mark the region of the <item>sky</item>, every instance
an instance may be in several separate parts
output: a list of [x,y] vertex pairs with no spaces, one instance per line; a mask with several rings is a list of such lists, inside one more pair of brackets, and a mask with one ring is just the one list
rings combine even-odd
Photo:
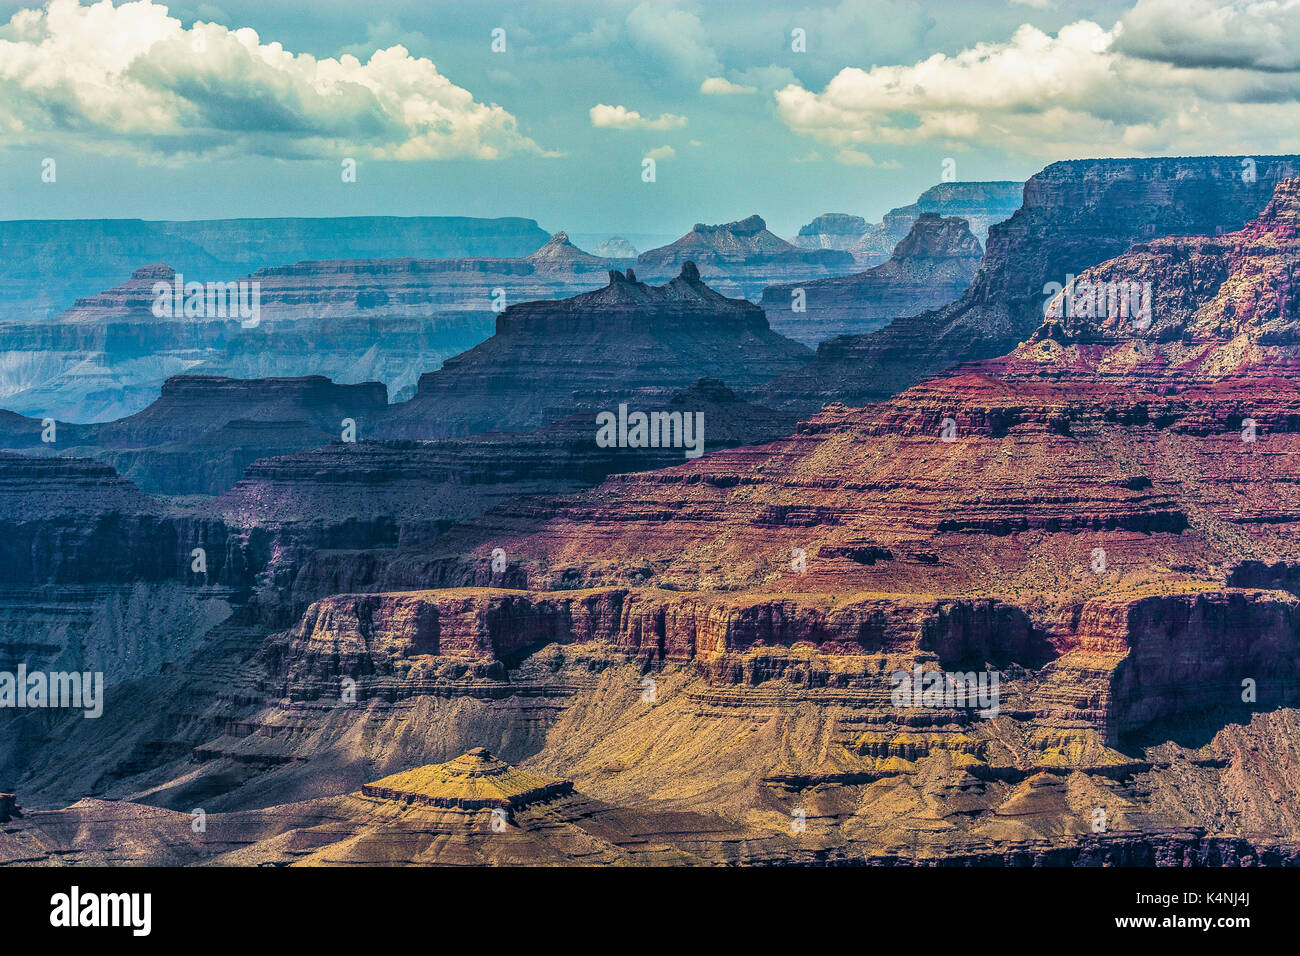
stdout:
[[275,216],[404,215],[524,216],[555,232],[680,235],[696,222],[721,223],[758,213],[782,236],[824,212],[851,212],[874,220],[940,180],[946,163],[959,180],[1024,179],[1054,160],[1091,157],[1300,152],[1300,0],[1130,0],[1126,2],[839,0],[835,2],[475,1],[410,0],[182,3],[0,2],[0,218],[107,218],[186,219]]

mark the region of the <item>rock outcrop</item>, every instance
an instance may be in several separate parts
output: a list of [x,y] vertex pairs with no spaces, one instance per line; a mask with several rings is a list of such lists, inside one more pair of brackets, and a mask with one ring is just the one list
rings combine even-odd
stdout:
[[848,252],[873,227],[863,217],[840,213],[824,213],[799,229],[798,234],[790,239],[791,244],[803,249],[833,249]]
[[766,402],[805,414],[833,401],[857,406],[880,400],[959,362],[995,357],[1013,349],[1040,325],[1053,290],[1084,270],[1125,252],[1133,244],[1165,235],[1215,235],[1239,229],[1264,209],[1276,184],[1300,171],[1300,156],[1255,157],[1257,177],[1244,182],[1242,157],[1122,160],[1080,160],[1052,164],[1025,183],[1023,206],[1007,221],[991,227],[980,272],[962,297],[944,308],[897,319],[875,333],[834,338],[819,345],[817,359],[798,372],[769,384]]
[[990,227],[1008,219],[1021,207],[1023,183],[999,181],[995,182],[954,182],[938,184],[924,191],[915,203],[892,209],[882,218],[882,222],[867,229],[848,249],[863,266],[875,265],[888,259],[898,243],[907,236],[919,216],[926,214],[965,219],[981,246],[986,246]]
[[841,335],[861,334],[879,329],[895,318],[956,301],[976,274],[984,251],[964,220],[924,213],[916,218],[908,235],[898,243],[890,260],[862,273],[789,285],[769,286],[759,300],[774,330],[809,345]]
[[651,402],[668,390],[686,387],[701,378],[716,378],[743,395],[768,380],[800,366],[810,354],[807,348],[771,331],[761,309],[747,301],[726,298],[705,284],[694,264],[687,261],[673,280],[656,287],[639,280],[634,271],[610,271],[606,287],[557,302],[527,302],[510,307],[498,317],[496,334],[482,344],[421,377],[414,398],[392,408],[379,431],[381,437],[426,439],[463,436],[494,430],[529,431],[581,411],[615,410],[621,403]]
[[773,234],[759,215],[753,215],[745,219],[718,225],[695,224],[691,231],[671,244],[640,253],[635,266],[642,276],[653,281],[669,280],[688,262],[694,263],[709,285],[726,295],[757,300],[765,286],[782,281],[801,281],[852,272],[856,263],[848,253],[832,249],[802,249]]
[[572,781],[548,780],[517,769],[501,761],[483,748],[473,748],[461,756],[444,764],[428,765],[388,776],[363,786],[362,792],[365,796],[404,803],[469,810],[494,809],[511,811],[571,793]]

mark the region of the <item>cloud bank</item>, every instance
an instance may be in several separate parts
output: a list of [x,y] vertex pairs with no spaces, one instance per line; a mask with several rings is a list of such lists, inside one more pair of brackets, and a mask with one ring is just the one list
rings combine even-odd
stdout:
[[112,5],[108,0],[82,7],[76,0],[53,0],[45,10],[20,10],[0,32],[0,132],[9,146],[57,146],[62,137],[79,147],[162,159],[180,154],[243,155],[308,158],[339,154],[388,160],[491,159],[510,153],[544,153],[538,145],[518,131],[515,118],[500,106],[481,103],[441,74],[430,59],[414,57],[401,44],[375,51],[365,63],[353,55],[322,59],[285,50],[279,42],[263,42],[255,31],[199,22],[189,29],[151,0]]
[[793,130],[842,149],[864,144],[939,145],[948,148],[992,145],[1010,152],[1050,158],[1264,150],[1293,151],[1300,147],[1300,51],[1295,42],[1300,24],[1300,0],[1225,5],[1204,0],[1142,0],[1109,30],[1085,19],[1061,28],[1055,36],[1025,24],[1005,43],[980,43],[953,56],[937,54],[913,64],[842,69],[819,94],[795,82],[774,93],[780,118]]

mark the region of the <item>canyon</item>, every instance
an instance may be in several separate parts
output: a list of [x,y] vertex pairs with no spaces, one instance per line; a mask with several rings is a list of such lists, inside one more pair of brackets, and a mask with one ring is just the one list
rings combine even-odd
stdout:
[[[181,373],[250,379],[324,375],[341,384],[383,381],[395,402],[413,396],[420,376],[487,339],[500,312],[514,303],[570,297],[598,286],[610,269],[634,266],[653,284],[672,280],[687,260],[695,263],[705,281],[725,295],[758,301],[774,283],[812,284],[883,263],[886,270],[863,283],[818,284],[811,313],[797,323],[770,306],[771,319],[806,344],[875,328],[896,316],[947,303],[961,292],[973,246],[953,248],[950,259],[908,235],[919,216],[953,211],[967,217],[976,235],[1007,211],[1005,183],[940,184],[857,237],[892,243],[884,255],[859,256],[843,242],[791,244],[769,232],[760,216],[712,227],[700,224],[673,243],[639,254],[626,242],[605,247],[623,258],[588,254],[561,231],[547,238],[532,220],[419,219],[287,220],[166,223],[94,221],[0,223],[0,239],[30,256],[30,270],[67,250],[78,250],[78,269],[62,272],[64,283],[34,287],[29,277],[12,269],[0,276],[0,406],[20,414],[80,423],[109,422],[139,412],[155,399],[166,378]],[[155,285],[177,282],[241,281],[257,289],[258,317],[251,323],[232,315],[155,316]],[[842,220],[824,217],[810,226],[827,229]],[[903,262],[884,261],[900,242]],[[323,242],[333,229],[340,238],[333,248]]]
[[[56,454],[105,460],[148,492],[171,495],[218,495],[228,490],[257,459],[308,451],[330,442],[372,439],[426,441],[511,431],[480,445],[460,445],[461,452],[497,448],[503,457],[516,445],[563,452],[579,478],[593,473],[577,463],[594,455],[594,414],[631,403],[684,415],[707,414],[707,446],[780,434],[770,430],[773,420],[792,426],[793,416],[756,407],[739,413],[746,395],[770,379],[799,367],[812,356],[806,348],[771,331],[762,310],[748,301],[729,299],[707,287],[690,261],[676,278],[658,287],[637,280],[634,271],[609,270],[605,287],[566,299],[513,304],[498,316],[496,334],[421,377],[411,398],[390,404],[383,383],[338,384],[324,377],[244,379],[188,374],[168,378],[158,399],[136,414],[98,425],[54,422],[52,435],[42,419],[0,412],[0,447],[29,454]],[[697,407],[682,406],[692,395],[700,400]],[[513,474],[514,465],[503,459],[500,467]]]
[[570,296],[595,284],[615,262],[579,251],[561,231],[528,255],[516,258],[390,259],[308,261],[258,270],[241,279],[257,290],[258,320],[250,324],[236,316],[156,317],[154,285],[176,283],[177,271],[167,264],[140,267],[125,283],[77,301],[51,323],[0,324],[2,401],[12,411],[83,422],[110,421],[140,410],[152,400],[166,377],[182,372],[251,379],[323,374],[343,384],[384,381],[396,396],[410,396],[421,373],[479,343],[490,334],[496,314],[515,301]]
[[[1300,303],[1300,186],[1285,157],[1257,159],[1258,182],[1244,183],[1233,157],[1056,163],[1024,184],[1024,207],[990,233],[974,283],[951,304],[809,350],[777,333],[757,305],[718,293],[691,260],[658,286],[620,268],[596,291],[507,307],[489,340],[422,377],[412,399],[389,406],[384,386],[299,378],[268,386],[192,376],[169,381],[159,407],[117,424],[58,426],[77,458],[38,454],[40,420],[6,416],[0,470],[1,660],[101,666],[110,671],[104,720],[35,711],[0,714],[0,787],[24,808],[0,830],[0,861],[263,864],[362,863],[1232,865],[1299,863],[1300,507],[1293,480],[1300,460]],[[629,399],[647,408],[705,412],[707,453],[685,462],[679,449],[598,448],[593,414]],[[191,457],[156,466],[107,450],[115,435],[150,453],[258,422],[295,422],[304,442],[238,468]],[[996,714],[943,700],[896,704],[897,674],[997,675]],[[1115,307],[1074,309],[1077,289],[1134,281],[1151,286],[1150,322]],[[973,267],[980,241],[961,220],[918,214],[906,237],[966,251]],[[226,475],[216,497],[147,494],[192,473]],[[345,412],[358,421],[358,442],[331,441]],[[209,815],[205,834],[189,828],[194,807]]]
[[[267,266],[248,273],[235,271],[236,264],[191,257],[178,237],[116,247],[113,256],[165,246],[170,259],[122,271],[127,278],[93,295],[84,295],[53,317],[0,321],[0,406],[23,415],[82,423],[107,422],[137,413],[155,399],[167,377],[182,373],[252,379],[324,375],[344,385],[380,380],[398,402],[415,394],[420,376],[488,339],[502,310],[524,302],[565,299],[600,286],[611,268],[625,269],[644,260],[643,276],[656,283],[670,282],[698,254],[706,279],[725,294],[757,297],[770,281],[828,276],[853,270],[853,259],[844,252],[803,252],[766,231],[758,217],[742,222],[698,229],[669,246],[643,254],[637,261],[592,255],[575,246],[564,231],[552,235],[526,254],[416,258],[319,259]],[[258,316],[250,322],[233,315],[155,316],[155,286],[175,283],[240,281],[257,292]],[[266,256],[293,245],[267,241],[256,247]],[[355,240],[364,250],[379,239],[366,232]],[[214,248],[234,242],[217,229]],[[473,230],[463,242],[473,248]],[[392,243],[405,242],[399,230]]]

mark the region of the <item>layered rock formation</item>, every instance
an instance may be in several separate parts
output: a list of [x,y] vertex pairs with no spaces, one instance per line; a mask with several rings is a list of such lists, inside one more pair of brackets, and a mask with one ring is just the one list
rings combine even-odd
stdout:
[[1083,270],[1124,252],[1135,243],[1166,235],[1214,235],[1238,229],[1262,211],[1278,182],[1300,171],[1300,156],[1256,157],[1258,176],[1244,182],[1241,157],[1126,160],[1082,160],[1052,164],[1025,183],[1023,206],[1008,221],[991,227],[980,272],[960,300],[941,309],[899,318],[877,332],[836,338],[820,344],[816,360],[790,377],[771,383],[766,401],[805,414],[833,401],[859,406],[899,392],[922,378],[958,363],[1005,354],[1033,333],[1040,323],[1053,292]]
[[[167,380],[157,401],[132,416],[101,424],[55,423],[51,442],[45,420],[5,413],[0,419],[0,447],[32,454],[82,455],[106,461],[146,491],[167,494],[222,494],[258,459],[301,452],[344,440],[379,438],[428,440],[498,431],[537,432],[439,448],[409,449],[437,477],[433,527],[471,515],[474,504],[509,494],[577,490],[615,471],[658,467],[682,458],[685,446],[600,448],[593,412],[629,405],[632,411],[705,418],[702,451],[776,437],[793,424],[793,416],[750,406],[715,378],[692,389],[697,381],[719,373],[744,390],[796,367],[811,354],[801,346],[770,331],[760,309],[742,300],[730,300],[710,290],[688,266],[677,280],[654,288],[613,270],[607,288],[558,303],[527,303],[506,310],[492,339],[423,377],[416,396],[389,406],[383,384],[338,385],[323,377],[238,379],[183,374]],[[386,453],[355,459],[364,475],[389,474]],[[348,451],[330,451],[321,460],[354,461]]]
[[557,302],[530,302],[509,307],[498,319],[495,336],[422,377],[412,400],[393,407],[379,431],[382,437],[427,439],[468,435],[492,430],[529,431],[581,411],[615,410],[619,404],[661,400],[666,389],[682,388],[701,378],[716,378],[742,393],[802,365],[809,355],[808,349],[771,331],[761,309],[744,300],[728,299],[705,284],[694,264],[687,261],[676,278],[658,287],[639,280],[633,272],[610,271],[606,287]]
[[444,764],[430,765],[391,775],[362,787],[364,796],[410,804],[469,810],[487,809],[516,810],[536,803],[549,801],[572,792],[572,781],[545,779],[509,766],[483,748],[473,748],[461,756]]
[[387,315],[426,315],[431,312],[485,310],[501,311],[506,305],[527,300],[562,298],[593,287],[619,261],[589,254],[573,245],[565,232],[558,232],[530,254],[515,258],[404,259],[306,262],[260,270],[249,277],[261,283],[264,315],[272,320],[355,315],[368,310]]
[[[488,337],[495,314],[514,302],[572,295],[598,284],[617,261],[593,256],[575,247],[561,231],[527,256],[514,258],[388,259],[310,261],[259,270],[238,280],[247,284],[244,315],[220,298],[220,314],[191,317],[154,314],[156,284],[174,285],[178,274],[167,264],[138,268],[127,282],[94,296],[78,299],[55,323],[0,324],[0,398],[14,411],[78,421],[110,420],[139,410],[155,397],[163,379],[179,372],[249,378],[322,374],[344,383],[383,380],[396,395],[412,392],[418,376]],[[183,283],[230,278],[209,272],[183,274]]]
[[176,494],[217,494],[229,488],[253,461],[263,456],[316,447],[349,434],[355,438],[365,438],[388,411],[386,388],[377,382],[341,386],[319,376],[291,379],[240,380],[205,376],[178,375],[167,380],[158,399],[145,409],[131,416],[99,425],[55,424],[51,442],[43,437],[49,433],[42,421],[11,415],[0,422],[0,447],[31,453],[92,456],[111,464],[119,473],[136,480],[145,490]]
[[[30,416],[80,422],[108,421],[139,411],[153,399],[165,378],[183,372],[248,378],[324,375],[344,384],[383,380],[395,397],[414,395],[419,376],[487,338],[496,313],[518,302],[568,297],[600,285],[611,267],[630,265],[629,260],[594,256],[579,249],[561,231],[527,255],[512,257],[321,259],[267,267],[247,274],[202,257],[137,267],[126,281],[77,300],[54,321],[0,322],[0,399],[7,408]],[[767,232],[759,218],[740,223],[701,228],[676,244],[646,254],[651,279],[670,281],[692,252],[698,253],[726,292],[756,297],[772,280],[813,278],[851,270],[852,260],[838,252],[803,252]],[[247,285],[246,315],[234,312],[234,304],[195,316],[155,315],[156,285],[177,283],[179,273],[185,283],[238,281]]]
[[424,317],[389,317],[375,313],[302,322],[265,322],[247,329],[238,320],[190,321],[110,321],[103,326],[90,323],[0,325],[0,403],[24,415],[83,423],[109,422],[139,412],[158,397],[166,378],[185,373],[241,378],[288,377],[318,374],[346,384],[380,381],[393,384],[392,395],[411,394],[418,376],[452,355],[467,350],[491,334],[495,315],[487,310],[474,312],[441,312]]
[[[494,296],[507,302],[567,296],[590,286],[616,262],[589,254],[572,245],[565,232],[558,232],[530,254],[521,257],[426,259],[410,258],[306,261],[260,269],[237,280],[258,285],[261,320],[270,322],[309,321],[313,323],[370,314],[391,318],[426,317],[437,312],[492,311]],[[138,268],[127,282],[93,296],[78,298],[69,309],[54,318],[57,322],[101,324],[129,319],[145,323],[160,321],[153,311],[155,282],[174,284],[177,272],[165,264]],[[227,277],[186,273],[183,281],[221,281]],[[218,317],[192,318],[191,325]]]
[[[372,782],[353,792],[247,812],[215,813],[206,817],[207,828],[195,834],[192,815],[124,801],[83,800],[61,810],[37,812],[15,821],[0,834],[0,865],[30,865],[60,861],[68,865],[117,865],[147,862],[154,865],[383,865],[681,865],[701,862],[698,855],[646,836],[647,827],[668,836],[684,822],[681,814],[663,813],[647,817],[609,806],[574,791],[569,781],[548,781],[506,764],[479,747],[454,760],[397,774],[392,782],[420,789],[397,791]],[[708,820],[719,846],[734,834],[721,819]],[[482,791],[507,796],[477,796]],[[520,793],[521,785],[538,784]]]
[[953,302],[966,290],[978,269],[984,251],[964,220],[924,213],[916,218],[909,233],[894,249],[892,257],[883,264],[858,274],[789,285],[769,286],[759,300],[774,330],[811,346],[838,335],[859,334],[879,329],[896,317]]
[[635,266],[645,278],[661,281],[671,278],[689,261],[698,266],[701,276],[714,288],[725,295],[756,300],[764,287],[774,282],[807,280],[851,272],[854,266],[853,256],[835,249],[802,249],[770,232],[761,216],[753,215],[745,219],[718,225],[695,224],[691,231],[671,244],[640,253]]
[[288,262],[331,259],[384,259],[412,256],[443,258],[524,256],[546,241],[546,235],[533,220],[516,218],[478,219],[463,217],[354,217],[346,218],[209,220],[170,222],[131,220],[57,220],[0,222],[0,242],[10,255],[0,267],[0,318],[28,321],[43,320],[67,308],[75,299],[109,287],[144,263],[166,262],[183,272],[209,280],[224,280]]
[[[807,591],[1009,596],[1059,655],[1032,694],[1045,703],[1094,683],[1075,719],[1091,718],[1107,740],[1158,721],[1232,703],[1243,678],[1269,685],[1272,701],[1289,701],[1296,627],[1291,593],[1234,589],[1241,568],[1276,567],[1293,560],[1300,510],[1291,486],[1300,402],[1294,374],[1300,317],[1290,284],[1299,264],[1300,179],[1281,183],[1263,214],[1241,231],[1221,236],[1159,239],[1082,274],[1075,291],[1136,274],[1160,289],[1149,325],[1106,312],[1047,319],[1038,335],[1011,355],[926,382],[869,409],[830,406],[782,441],[648,474],[616,477],[592,494],[556,502],[549,515],[498,508],[444,546],[458,550],[479,536],[517,557],[531,586],[652,582],[680,588],[711,586],[764,592]],[[1176,673],[1161,645],[1181,633],[1189,669]],[[1231,642],[1237,631],[1253,635],[1250,649]],[[991,660],[995,649],[983,644],[975,659]],[[1002,648],[1023,665],[1026,654]]]
[[898,243],[906,237],[918,217],[927,214],[965,219],[982,247],[987,244],[990,227],[1008,219],[1022,206],[1022,183],[1001,181],[997,182],[961,182],[941,183],[929,188],[912,204],[892,209],[883,217],[881,223],[871,226],[847,249],[861,265],[870,266],[887,260]]
[[804,249],[831,249],[848,251],[863,238],[872,226],[863,217],[840,213],[825,213],[815,218],[809,223],[801,227],[797,235],[790,239],[791,244]]
[[[426,442],[405,440],[335,443],[307,452],[267,458],[252,464],[229,492],[200,510],[221,527],[242,530],[255,545],[240,566],[252,566],[309,600],[324,589],[358,586],[355,567],[317,558],[316,551],[384,547],[415,548],[432,541],[456,523],[474,519],[494,505],[526,496],[552,496],[592,487],[611,474],[661,468],[684,460],[683,449],[675,447],[603,447],[596,442],[594,417],[582,413],[530,433],[493,434]],[[718,382],[705,380],[647,407],[670,415],[704,415],[704,452],[772,439],[794,427],[791,418],[745,403]],[[491,555],[484,571],[497,584],[512,577],[508,557]]]
[[[1300,455],[1300,399],[1294,379],[1300,317],[1289,291],[1299,263],[1300,181],[1288,181],[1253,221],[1227,234],[1148,240],[1080,274],[1022,345],[864,408],[829,406],[784,437],[646,473],[613,475],[591,491],[515,499],[421,540],[381,537],[298,544],[252,513],[185,518],[178,540],[225,532],[224,561],[249,584],[239,607],[173,666],[120,685],[100,723],[62,715],[0,714],[0,788],[21,795],[26,815],[0,837],[0,858],[270,863],[501,862],[1241,865],[1299,863],[1300,560],[1294,475]],[[652,295],[628,276],[612,281],[600,314],[620,320],[673,298],[699,321],[719,310],[746,324],[752,307],[714,302],[685,277]],[[238,490],[249,509],[273,499],[275,481],[347,485],[354,467],[299,455]],[[1149,314],[1098,304],[1092,291],[1135,276],[1153,289]],[[196,805],[221,820],[211,841],[159,837]],[[156,509],[106,477],[104,514]],[[479,806],[475,770],[511,783]],[[112,579],[120,562],[101,562],[81,583]]]

